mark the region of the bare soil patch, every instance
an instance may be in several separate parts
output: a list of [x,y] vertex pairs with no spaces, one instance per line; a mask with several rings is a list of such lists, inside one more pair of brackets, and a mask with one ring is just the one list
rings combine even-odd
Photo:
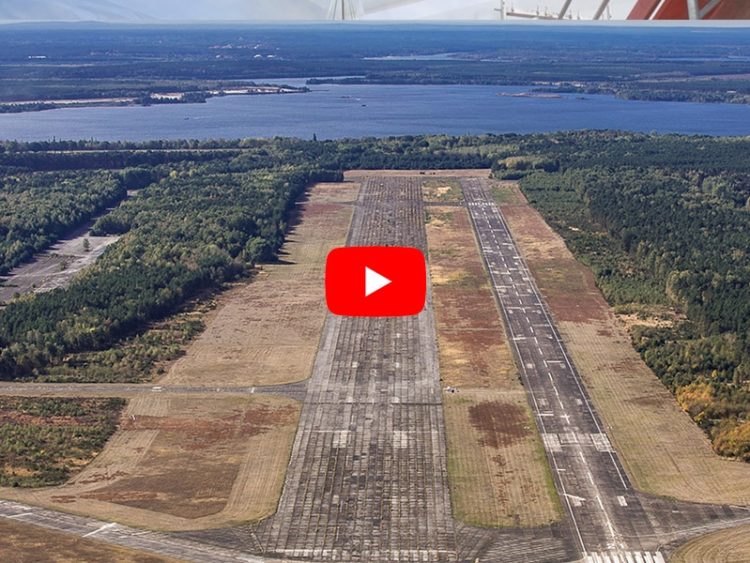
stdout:
[[119,240],[120,236],[91,236],[89,224],[56,243],[46,251],[38,255],[33,261],[15,268],[7,277],[2,278],[3,283],[0,287],[0,303],[8,302],[17,295],[48,291],[69,285],[75,275],[95,262],[109,246]]
[[344,244],[354,208],[348,203],[357,199],[359,185],[354,183],[340,184],[320,184],[312,188],[308,201],[300,206],[303,213],[301,220],[290,232],[277,263],[263,265],[253,280],[228,291],[219,298],[217,309],[208,320],[206,330],[189,347],[185,356],[176,362],[160,383],[164,385],[255,386],[288,383],[304,380],[310,375],[325,315],[324,288],[323,280],[326,255],[331,249]]
[[506,404],[495,401],[475,404],[468,408],[471,425],[482,433],[481,444],[497,449],[503,446],[508,446],[520,442],[532,432],[528,420],[527,413],[523,408],[511,403]]
[[102,542],[57,532],[41,527],[6,519],[0,519],[0,558],[5,563],[37,563],[42,560],[57,563],[79,563],[83,561],[106,561],[112,563],[176,563],[178,560],[167,557],[148,554],[115,546]]
[[474,237],[469,217],[465,209],[453,207],[430,208],[427,232],[441,374],[443,384],[448,453],[449,479],[454,516],[467,523],[483,526],[543,526],[560,518],[560,509],[545,456],[506,338],[504,329]]
[[502,209],[517,242],[556,321],[566,345],[606,426],[607,431],[636,487],[645,492],[690,501],[713,503],[750,504],[750,465],[721,458],[714,453],[707,437],[679,407],[671,394],[645,364],[632,346],[623,322],[619,321],[597,288],[590,270],[575,260],[560,237],[547,225],[541,215],[529,206],[503,205]]

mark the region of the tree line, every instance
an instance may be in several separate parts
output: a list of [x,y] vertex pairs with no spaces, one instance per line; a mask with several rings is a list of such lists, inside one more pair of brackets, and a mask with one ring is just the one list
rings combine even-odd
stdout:
[[[750,460],[750,253],[750,174],[746,157],[749,142],[744,140],[585,133],[558,136],[559,144],[535,141],[524,148],[532,155],[546,154],[560,162],[560,170],[551,173],[532,168],[521,172],[523,192],[565,239],[572,251],[593,269],[598,284],[608,301],[624,311],[661,311],[666,305],[687,318],[654,326],[637,326],[632,332],[633,344],[660,379],[673,391],[683,408],[708,432],[718,452]],[[496,174],[505,177],[516,171],[500,160],[495,166]]]

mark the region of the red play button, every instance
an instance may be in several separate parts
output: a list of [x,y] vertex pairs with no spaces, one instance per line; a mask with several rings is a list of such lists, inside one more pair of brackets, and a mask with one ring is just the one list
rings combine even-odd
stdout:
[[325,280],[327,305],[330,311],[335,315],[376,317],[407,316],[419,314],[424,307],[426,294],[426,268],[424,256],[419,249],[403,247],[347,247],[335,249],[330,252],[327,259]]

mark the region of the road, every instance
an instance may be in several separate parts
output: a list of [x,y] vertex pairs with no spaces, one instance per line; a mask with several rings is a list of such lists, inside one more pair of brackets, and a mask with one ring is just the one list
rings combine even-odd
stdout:
[[228,395],[271,394],[288,396],[292,398],[300,399],[304,398],[307,382],[289,384],[257,387],[231,386],[210,387],[206,386],[181,386],[173,385],[165,386],[153,384],[83,383],[24,383],[0,382],[0,396],[31,396],[60,397],[118,397],[129,398],[150,393],[156,393],[166,395]]
[[210,545],[202,544],[166,534],[127,527],[119,524],[29,506],[9,501],[0,500],[0,517],[35,525],[45,528],[136,550],[156,553],[176,558],[180,560],[201,563],[209,561],[213,563],[262,563],[263,559],[241,552]]

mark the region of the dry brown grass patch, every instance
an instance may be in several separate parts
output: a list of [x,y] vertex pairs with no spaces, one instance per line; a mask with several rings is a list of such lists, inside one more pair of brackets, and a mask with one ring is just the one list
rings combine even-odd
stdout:
[[676,551],[670,559],[672,563],[745,563],[750,561],[750,525],[720,531],[692,540]]
[[34,491],[2,490],[3,496],[22,502],[28,502],[130,524],[170,530],[207,528],[239,521],[255,521],[271,515],[275,509],[281,490],[300,411],[299,404],[291,399],[258,395],[229,397],[161,396],[154,394],[131,402],[124,416],[122,427],[102,454],[85,470],[64,486]]
[[[277,405],[257,401],[247,402],[236,400],[228,413],[229,403],[225,400],[178,400],[171,410],[182,414],[178,416],[162,417],[144,416],[126,420],[124,431],[158,431],[158,436],[151,445],[150,454],[143,459],[136,474],[122,477],[111,485],[82,495],[83,498],[96,499],[191,519],[220,513],[227,505],[233,484],[241,470],[246,441],[259,446],[258,456],[263,454],[263,441],[259,439],[266,433],[276,434],[275,430],[292,426],[297,420],[297,406],[293,402]],[[227,414],[216,416],[210,414],[213,409]],[[190,456],[190,463],[186,464],[186,456]]]
[[160,383],[164,385],[199,385],[212,386],[243,385],[254,386],[287,383],[303,380],[310,376],[325,315],[323,280],[326,255],[333,247],[343,245],[349,228],[353,207],[347,203],[357,199],[359,184],[319,184],[312,189],[308,200],[302,207],[304,211],[302,220],[290,233],[280,255],[280,262],[264,265],[253,281],[226,292],[219,300],[219,307],[209,320],[205,332],[187,349],[187,354],[176,363]]
[[521,386],[499,313],[475,242],[468,214],[462,207],[430,208],[430,214],[439,217],[440,221],[430,220],[427,225],[434,307],[439,345],[441,377],[444,386],[456,388],[457,392],[444,394],[448,455],[449,479],[454,515],[462,521],[480,526],[538,526],[560,519],[560,510],[545,455]]

